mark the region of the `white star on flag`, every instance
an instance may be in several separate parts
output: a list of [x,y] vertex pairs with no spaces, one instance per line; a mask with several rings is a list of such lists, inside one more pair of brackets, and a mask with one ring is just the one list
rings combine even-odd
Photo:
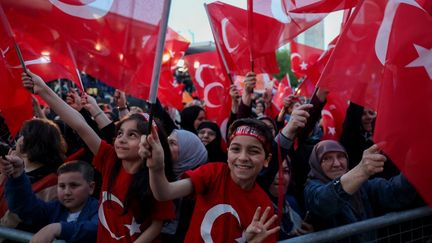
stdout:
[[129,233],[131,237],[132,236],[136,233],[141,233],[140,226],[141,225],[137,223],[134,217],[132,219],[132,223],[129,225],[125,224],[124,226],[125,226],[129,229]]
[[337,133],[336,132],[335,127],[328,127],[328,133],[333,136]]
[[303,61],[302,62],[300,65],[301,70],[307,70],[308,64]]
[[429,79],[432,79],[432,48],[430,49],[425,48],[421,46],[414,44],[415,49],[416,49],[419,56],[419,57],[407,65],[405,66],[408,67],[424,67],[427,73],[428,73]]

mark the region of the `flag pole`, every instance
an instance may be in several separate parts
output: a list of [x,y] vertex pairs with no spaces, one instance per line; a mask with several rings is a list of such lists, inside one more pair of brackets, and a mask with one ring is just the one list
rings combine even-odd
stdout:
[[220,44],[219,39],[216,33],[209,13],[207,4],[205,3],[204,2],[204,7],[206,11],[209,22],[213,36],[214,36],[215,42],[217,48],[216,48],[219,53],[220,58],[222,59],[222,62],[226,71],[231,84],[233,84],[233,82],[232,75],[222,51]]
[[153,67],[152,76],[149,94],[149,101],[150,107],[148,127],[147,131],[149,135],[151,132],[151,126],[153,121],[153,117],[156,110],[156,100],[159,82],[162,59],[164,48],[166,34],[171,3],[171,0],[165,0],[163,8],[162,17],[160,21],[160,26],[158,36],[158,40],[156,48],[156,53]]
[[253,40],[253,27],[254,29],[253,20],[253,0],[247,0],[248,16],[248,38],[250,43],[249,44],[250,57],[251,71],[254,72],[254,64],[253,45],[254,41]]
[[66,42],[66,44],[69,54],[71,57],[72,63],[73,61],[74,68],[76,71],[76,75],[77,73],[78,80],[81,86],[81,91],[83,91],[85,90],[84,87],[79,70],[78,69],[77,63],[71,47],[69,42]]

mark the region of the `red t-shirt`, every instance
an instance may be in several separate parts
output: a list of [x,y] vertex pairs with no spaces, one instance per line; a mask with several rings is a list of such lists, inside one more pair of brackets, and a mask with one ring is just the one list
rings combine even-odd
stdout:
[[[236,238],[240,242],[245,242],[240,240],[244,231],[252,221],[254,213],[259,205],[264,210],[267,206],[272,207],[272,203],[266,194],[256,183],[251,190],[245,190],[241,188],[231,179],[229,167],[224,163],[209,163],[199,167],[193,171],[188,171],[184,174],[191,179],[195,190],[196,202],[191,222],[186,237],[185,242],[235,242]],[[266,238],[265,242],[276,242],[276,233]],[[272,208],[271,215],[274,213]]]
[[93,164],[101,173],[103,178],[101,199],[98,212],[99,220],[97,238],[97,242],[132,242],[138,238],[150,225],[152,220],[166,220],[176,218],[172,201],[162,202],[155,201],[155,207],[152,209],[151,218],[146,219],[142,224],[137,223],[133,215],[132,210],[128,210],[128,214],[123,214],[124,209],[123,206],[129,186],[132,181],[133,175],[128,173],[121,167],[120,171],[111,190],[111,197],[109,200],[107,190],[109,177],[117,159],[114,147],[102,140],[98,153],[94,156]]

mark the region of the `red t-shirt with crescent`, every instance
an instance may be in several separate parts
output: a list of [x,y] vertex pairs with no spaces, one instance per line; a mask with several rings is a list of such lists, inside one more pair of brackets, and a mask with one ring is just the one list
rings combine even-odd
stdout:
[[[133,215],[132,210],[128,210],[128,214],[124,214],[124,203],[129,186],[133,178],[133,174],[128,174],[122,166],[111,191],[112,195],[108,198],[108,180],[112,169],[118,159],[116,155],[114,147],[102,140],[98,153],[94,156],[93,164],[101,173],[103,178],[100,203],[98,212],[99,220],[97,236],[97,242],[103,243],[108,242],[132,242],[138,238],[149,226],[152,220],[166,220],[175,218],[174,207],[172,201],[162,202],[154,201],[154,207],[151,212],[151,217],[144,220],[141,224],[137,222]],[[159,242],[158,238],[153,242]]]
[[[243,233],[251,222],[256,209],[259,206],[264,210],[267,206],[272,208],[270,216],[274,214],[271,201],[263,190],[256,183],[251,190],[245,190],[239,187],[232,179],[230,175],[230,169],[226,163],[208,163],[192,171],[187,171],[184,175],[190,178],[193,184],[196,202],[191,222],[186,237],[185,242],[210,242],[207,240],[212,240],[212,242],[244,242]],[[276,233],[266,238],[265,242],[276,242]]]

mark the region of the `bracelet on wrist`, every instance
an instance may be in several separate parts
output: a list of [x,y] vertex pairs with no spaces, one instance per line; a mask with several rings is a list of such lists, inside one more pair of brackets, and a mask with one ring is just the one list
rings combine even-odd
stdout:
[[93,118],[93,119],[97,119],[95,118],[103,113],[103,112],[104,111],[100,111],[94,115]]

